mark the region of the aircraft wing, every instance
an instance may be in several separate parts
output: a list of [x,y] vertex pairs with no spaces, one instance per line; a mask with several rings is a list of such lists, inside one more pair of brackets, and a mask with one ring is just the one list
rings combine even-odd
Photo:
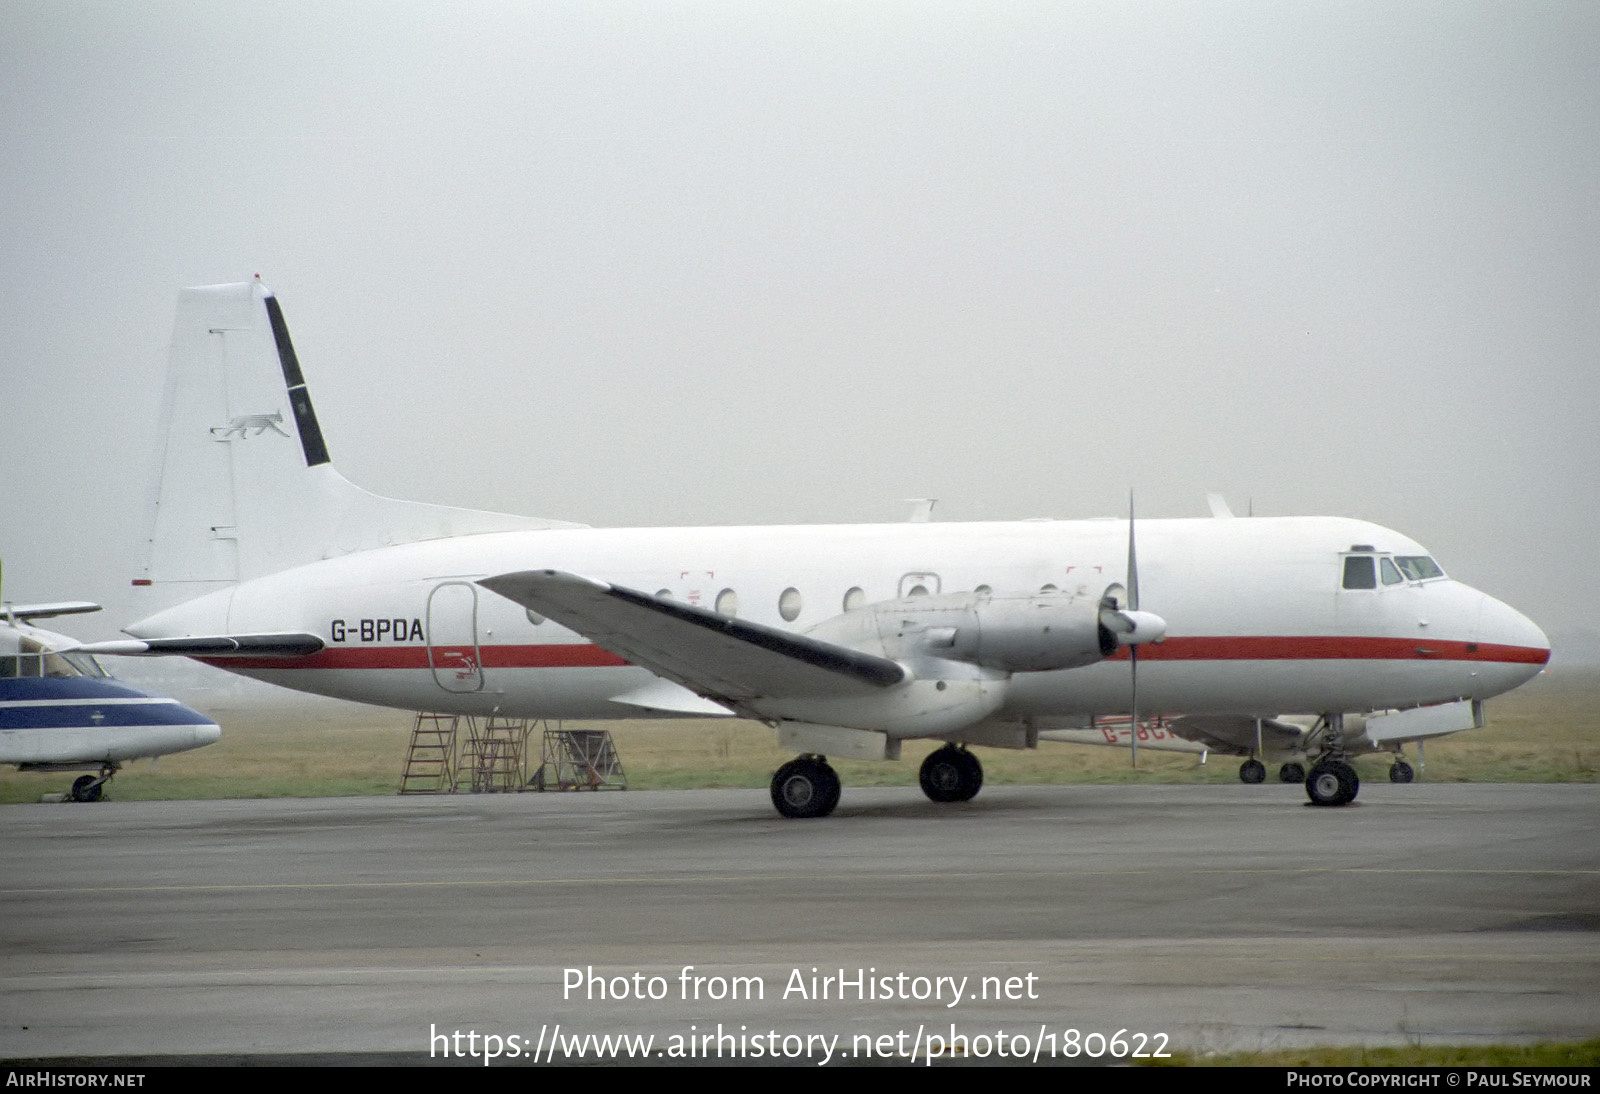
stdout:
[[599,646],[709,699],[734,704],[763,697],[865,694],[900,683],[907,674],[897,662],[637,591],[560,571],[542,570],[502,574],[477,583],[586,637]]
[[[1215,751],[1248,756],[1254,749],[1256,743],[1255,718],[1241,715],[1190,715],[1171,719],[1165,728],[1179,737],[1202,744]],[[1264,718],[1261,723],[1261,741],[1267,749],[1277,751],[1292,750],[1301,744],[1305,735],[1305,729],[1288,722]]]
[[65,615],[100,611],[102,606],[91,602],[76,601],[33,604],[4,604],[0,609],[0,615],[15,621],[26,621]]
[[129,656],[252,657],[295,657],[308,656],[322,650],[325,644],[320,637],[307,633],[272,633],[268,634],[225,635],[173,638],[116,640],[82,645],[74,649],[87,653]]

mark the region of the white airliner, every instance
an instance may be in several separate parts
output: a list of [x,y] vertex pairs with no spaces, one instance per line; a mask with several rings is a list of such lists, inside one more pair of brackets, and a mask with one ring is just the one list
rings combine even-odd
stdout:
[[1082,726],[1092,714],[1314,716],[1326,726],[1306,787],[1314,804],[1344,805],[1359,789],[1344,746],[1346,714],[1442,707],[1450,718],[1531,678],[1550,656],[1545,635],[1511,607],[1447,577],[1418,542],[1369,522],[1330,518],[1051,521],[823,526],[605,529],[380,498],[353,486],[333,469],[278,302],[259,282],[191,289],[180,293],[167,390],[166,427],[148,568],[135,582],[171,606],[130,626],[115,652],[181,652],[289,688],[409,709],[569,719],[723,715],[764,721],[798,757],[773,775],[772,802],[785,817],[826,816],[837,804],[841,784],[825,757],[895,759],[906,737],[945,740],[921,768],[923,790],[935,801],[967,801],[981,787],[981,767],[966,745],[1033,748],[1041,732]]
[[97,801],[102,795],[104,785],[127,760],[156,757],[217,742],[221,731],[215,722],[170,698],[153,696],[109,677],[97,660],[74,639],[30,625],[31,620],[100,610],[97,604],[73,601],[42,604],[0,605],[0,763],[15,764],[22,771],[92,771],[75,780],[68,796],[75,801]]

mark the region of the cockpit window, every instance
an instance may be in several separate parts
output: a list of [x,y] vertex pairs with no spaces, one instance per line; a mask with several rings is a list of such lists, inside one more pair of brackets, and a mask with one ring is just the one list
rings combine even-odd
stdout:
[[1381,580],[1384,585],[1391,585],[1403,582],[1403,577],[1391,558],[1385,557],[1380,560],[1380,570]]
[[1373,557],[1364,555],[1353,555],[1345,557],[1343,580],[1343,589],[1374,589],[1377,584]]
[[91,655],[80,653],[63,653],[51,651],[42,643],[25,635],[16,635],[13,642],[0,643],[0,678],[56,678],[80,676],[104,677],[108,675]]
[[60,657],[76,669],[78,674],[87,677],[107,677],[108,675],[93,655],[80,652],[61,653]]
[[1444,573],[1430,557],[1424,556],[1406,556],[1393,559],[1401,571],[1409,580],[1416,581],[1444,577]]

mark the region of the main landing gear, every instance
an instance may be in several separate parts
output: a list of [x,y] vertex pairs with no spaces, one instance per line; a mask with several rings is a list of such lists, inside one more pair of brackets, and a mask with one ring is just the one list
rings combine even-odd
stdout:
[[840,799],[841,785],[838,775],[822,755],[805,755],[781,766],[771,780],[771,795],[774,806],[783,817],[796,819],[825,817],[833,811]]
[[[1266,777],[1266,767],[1260,760],[1253,758],[1244,761],[1239,770],[1240,782],[1247,784],[1259,784],[1264,782]],[[1278,782],[1286,784],[1296,784],[1305,782],[1306,770],[1300,763],[1288,762],[1280,766],[1278,773]]]
[[[770,788],[772,803],[783,817],[795,819],[826,817],[833,811],[840,799],[841,785],[838,775],[822,755],[803,755],[781,766],[772,778]],[[920,785],[930,800],[943,803],[969,801],[978,793],[983,783],[983,772],[978,758],[964,748],[951,743],[935,751],[924,760],[920,770]]]
[[1392,783],[1410,783],[1414,781],[1415,775],[1414,767],[1402,759],[1397,758],[1389,770],[1389,778]]
[[920,770],[920,785],[930,800],[943,803],[970,801],[981,789],[983,778],[982,768],[978,758],[964,748],[951,744],[934,751],[924,761]]

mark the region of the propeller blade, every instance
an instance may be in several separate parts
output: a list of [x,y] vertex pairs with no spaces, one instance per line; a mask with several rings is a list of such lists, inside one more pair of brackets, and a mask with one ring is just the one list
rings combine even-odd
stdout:
[[[1127,586],[1127,610],[1137,612],[1139,607],[1139,593],[1135,536],[1135,508],[1133,492],[1130,488],[1129,508]],[[1131,766],[1137,768],[1138,700],[1137,675],[1138,645],[1133,644],[1129,646],[1130,664],[1130,706],[1131,710],[1130,731]]]
[[1136,769],[1138,752],[1137,741],[1137,734],[1139,726],[1138,717],[1137,682],[1138,645],[1130,647],[1131,712],[1130,733],[1131,756],[1132,766]]
[[1128,602],[1126,606],[1129,610],[1137,611],[1139,607],[1139,592],[1135,538],[1134,496],[1130,490],[1128,542],[1127,587]]

